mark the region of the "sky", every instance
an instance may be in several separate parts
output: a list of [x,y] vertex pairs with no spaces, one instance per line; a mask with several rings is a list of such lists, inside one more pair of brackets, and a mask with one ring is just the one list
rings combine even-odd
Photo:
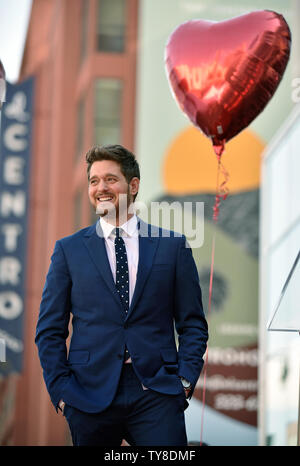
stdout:
[[17,81],[19,74],[27,30],[31,7],[32,0],[0,0],[0,60],[1,60],[6,72],[6,80],[12,83]]

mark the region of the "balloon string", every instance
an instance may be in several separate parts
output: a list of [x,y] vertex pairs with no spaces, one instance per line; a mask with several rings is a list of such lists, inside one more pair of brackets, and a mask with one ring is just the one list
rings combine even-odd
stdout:
[[[213,284],[214,266],[215,250],[216,226],[219,216],[219,210],[221,199],[225,200],[228,195],[229,191],[228,187],[226,186],[229,178],[229,174],[221,162],[221,156],[224,149],[224,145],[221,150],[217,153],[216,151],[218,163],[217,178],[216,196],[215,203],[213,210],[214,230],[212,242],[211,269],[210,267],[209,295],[208,308],[207,320],[209,326],[210,315],[211,311],[211,307]],[[203,376],[203,386],[202,403],[201,426],[200,442],[200,446],[202,446],[203,431],[204,419],[205,397],[206,393],[206,384],[208,361],[208,347],[207,347],[204,365]],[[224,178],[224,180],[219,187],[220,179],[220,171]]]
[[[204,365],[203,384],[202,407],[201,423],[200,446],[202,446],[203,431],[204,417],[205,397],[206,391],[206,381],[208,362],[208,347],[207,347],[205,360]],[[213,283],[214,258],[215,254],[215,241],[216,231],[214,231],[212,243],[212,248],[211,265],[210,274],[209,291],[208,314],[207,319],[209,325],[209,320],[211,308],[212,289]]]

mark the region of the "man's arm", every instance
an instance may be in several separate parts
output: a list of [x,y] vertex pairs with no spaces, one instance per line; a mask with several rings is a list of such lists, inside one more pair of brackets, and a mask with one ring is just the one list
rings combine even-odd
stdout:
[[179,246],[177,257],[176,270],[175,297],[175,325],[179,340],[178,359],[178,375],[192,384],[188,395],[191,397],[203,366],[203,356],[206,350],[208,335],[208,328],[203,309],[201,291],[197,269],[192,254],[190,247],[186,247],[186,239],[183,237]]
[[67,363],[67,355],[66,340],[68,336],[68,327],[70,315],[70,302],[71,280],[64,254],[60,241],[57,240],[51,260],[51,264],[47,276],[42,296],[39,316],[37,324],[36,335],[35,341],[38,347],[40,361],[43,369],[43,374],[46,385],[52,401],[57,411],[58,404],[61,399],[64,383],[68,380],[69,370]]

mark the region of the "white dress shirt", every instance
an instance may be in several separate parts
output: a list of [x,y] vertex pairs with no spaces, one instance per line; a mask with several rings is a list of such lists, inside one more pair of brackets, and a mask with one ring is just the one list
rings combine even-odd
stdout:
[[[125,244],[127,256],[129,279],[129,305],[131,303],[135,287],[138,266],[139,254],[139,244],[137,222],[137,217],[135,215],[122,225],[119,226],[120,230],[120,235],[123,239]],[[107,254],[114,280],[116,283],[116,259],[114,242],[115,238],[114,230],[115,226],[107,222],[101,216],[100,220],[100,224],[103,232]]]

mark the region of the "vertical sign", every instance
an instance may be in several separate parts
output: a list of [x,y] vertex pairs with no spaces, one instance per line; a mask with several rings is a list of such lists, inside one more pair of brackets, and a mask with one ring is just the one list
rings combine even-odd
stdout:
[[18,372],[22,371],[23,349],[23,325],[24,317],[26,258],[27,246],[27,229],[30,165],[31,145],[32,113],[34,79],[30,78],[22,83],[15,85],[7,83],[6,102],[2,107],[1,124],[0,159],[0,336],[1,344],[0,375],[6,375],[13,372]]

